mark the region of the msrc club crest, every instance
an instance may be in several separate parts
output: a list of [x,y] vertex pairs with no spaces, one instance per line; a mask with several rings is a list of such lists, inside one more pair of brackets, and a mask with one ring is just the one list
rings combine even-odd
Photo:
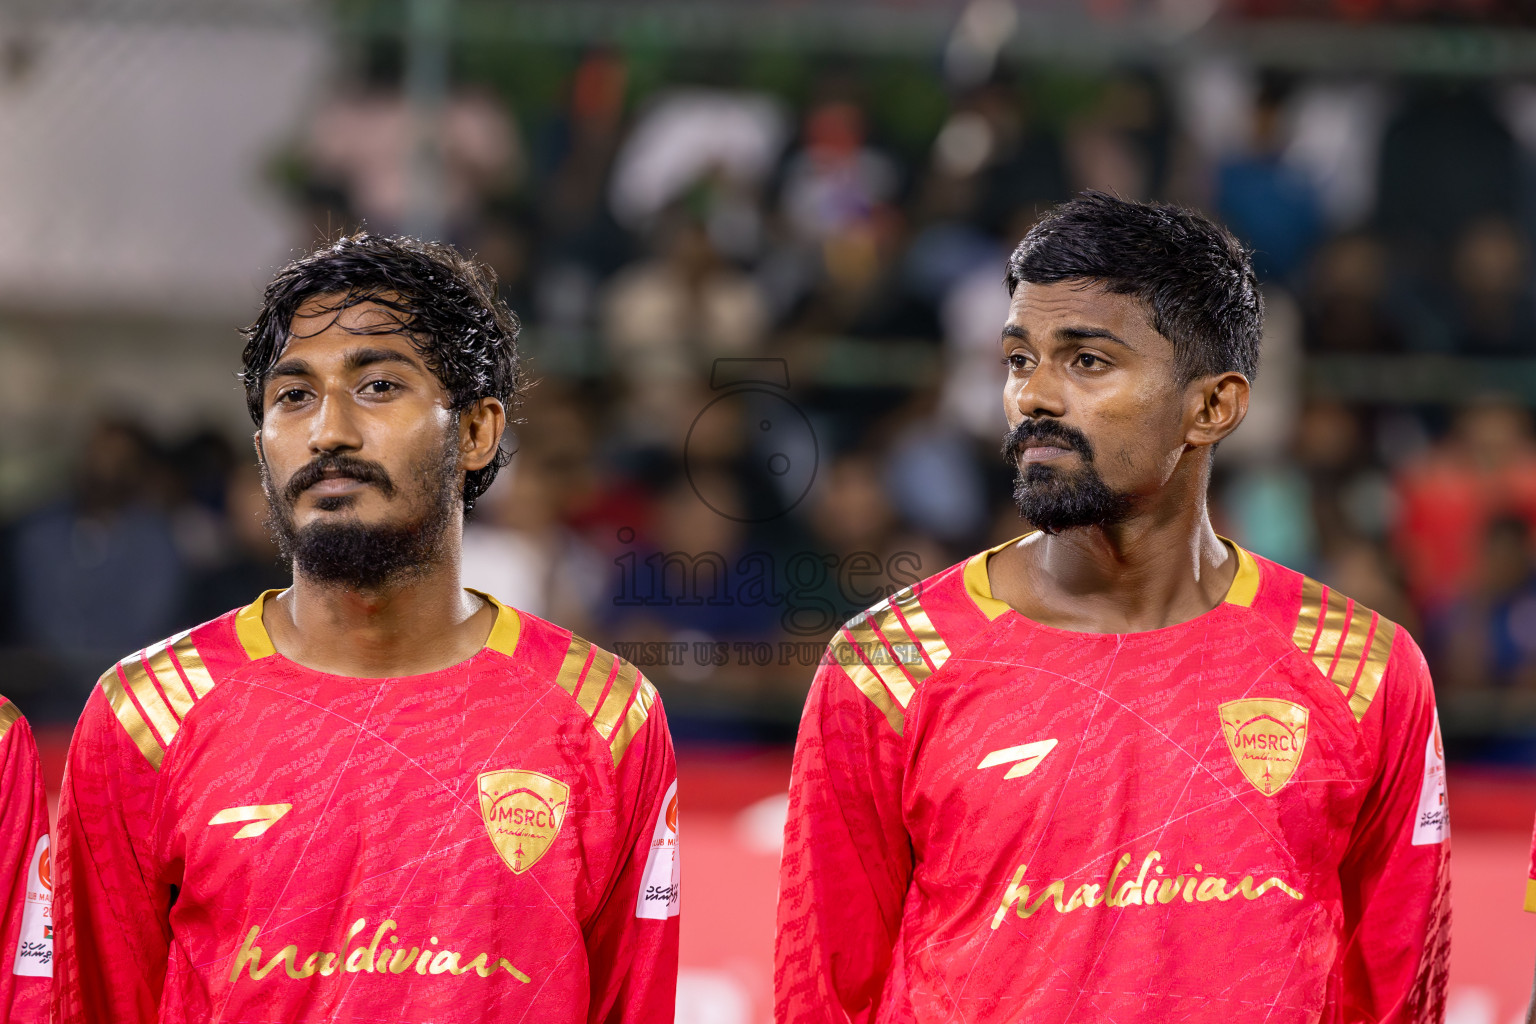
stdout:
[[559,833],[565,814],[569,792],[567,784],[537,772],[510,769],[483,773],[478,776],[480,808],[490,838],[502,859],[515,874],[520,874],[533,866],[547,851]]
[[1243,775],[1265,796],[1272,796],[1290,780],[1300,761],[1307,737],[1308,709],[1298,704],[1278,698],[1252,698],[1225,702],[1219,706],[1221,724],[1230,751]]

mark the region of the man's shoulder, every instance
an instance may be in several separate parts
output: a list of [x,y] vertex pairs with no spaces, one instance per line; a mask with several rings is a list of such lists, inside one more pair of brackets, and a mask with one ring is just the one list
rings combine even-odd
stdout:
[[1006,544],[977,553],[880,601],[845,623],[830,641],[825,661],[837,664],[899,734],[903,730],[906,709],[920,687],[960,649],[985,630],[1009,606],[992,597],[985,561]]
[[247,664],[274,653],[263,629],[256,635],[249,629],[252,612],[259,627],[261,598],[251,605],[228,612],[212,620],[135,651],[106,670],[98,680],[97,689],[120,729],[157,771],[186,719],[213,694],[219,684]]
[[[1391,666],[1405,659],[1422,659],[1412,638],[1395,622],[1336,589],[1274,561],[1240,550],[1240,556],[1251,565],[1254,574],[1246,593],[1229,595],[1228,603],[1246,605],[1313,665],[1316,671],[1335,688],[1357,722],[1362,720],[1372,705]],[[1238,592],[1248,566],[1241,567],[1233,589]]]
[[586,721],[610,753],[617,768],[661,699],[652,683],[633,664],[567,629],[533,614],[497,602],[500,612],[486,648],[510,660],[534,682],[563,692],[560,702],[568,714]]

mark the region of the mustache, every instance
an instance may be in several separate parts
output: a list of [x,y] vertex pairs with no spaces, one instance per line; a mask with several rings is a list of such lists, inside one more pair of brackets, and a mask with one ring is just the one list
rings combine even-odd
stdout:
[[295,472],[283,487],[283,498],[290,506],[305,491],[330,475],[353,479],[359,482],[377,486],[387,498],[395,494],[395,487],[384,467],[377,463],[344,455],[321,455]]
[[1004,436],[1001,452],[1004,460],[1012,464],[1016,462],[1021,448],[1044,446],[1059,447],[1076,451],[1086,463],[1092,463],[1094,458],[1093,447],[1086,435],[1074,427],[1049,419],[1023,419]]

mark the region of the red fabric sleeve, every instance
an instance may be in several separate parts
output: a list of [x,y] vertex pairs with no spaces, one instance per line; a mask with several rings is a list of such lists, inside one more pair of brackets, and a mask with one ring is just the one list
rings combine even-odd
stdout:
[[[38,843],[49,835],[46,796],[35,741],[26,720],[18,716],[0,738],[0,807],[5,810],[0,822],[0,879],[6,892],[4,919],[0,923],[0,1011],[0,1018],[12,1024],[40,1024],[47,1020],[51,980],[44,974],[17,973],[44,970],[52,959],[45,901],[50,872],[45,842],[40,852]],[[32,886],[33,863],[41,853],[41,886]],[[24,955],[19,948],[24,939],[29,943]],[[9,710],[12,706],[0,701],[0,708]],[[39,950],[39,940],[49,948]]]
[[854,684],[829,653],[814,678],[800,726],[793,765],[780,880],[775,957],[776,1020],[796,1022],[864,1022],[872,1020],[888,975],[912,869],[911,845],[903,821],[901,794],[905,755],[903,740],[883,714]]
[[617,768],[618,817],[625,837],[624,854],[615,876],[616,881],[586,931],[591,990],[588,1018],[594,1024],[636,1024],[674,1020],[679,948],[677,769],[673,746],[661,702],[657,697],[645,722]]
[[99,688],[90,697],[71,742],[59,810],[55,905],[58,958],[55,977],[59,1024],[113,1024],[157,1021],[171,935],[168,917],[173,894],[171,885],[163,879],[152,844],[157,772],[133,743]]
[[1450,935],[1449,839],[1446,824],[1444,760],[1430,678],[1421,652],[1405,631],[1399,630],[1381,690],[1362,723],[1378,752],[1376,779],[1364,805],[1341,870],[1345,931],[1342,1020],[1380,1022],[1439,1022],[1444,1016]]

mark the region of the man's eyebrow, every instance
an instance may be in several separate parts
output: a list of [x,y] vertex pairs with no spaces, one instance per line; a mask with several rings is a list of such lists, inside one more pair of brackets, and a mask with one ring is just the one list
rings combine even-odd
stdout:
[[422,369],[421,362],[398,350],[379,348],[363,348],[350,351],[346,355],[344,365],[347,370],[352,371],[379,363],[392,362],[403,363],[418,370]]
[[313,372],[309,365],[301,359],[288,359],[275,364],[266,372],[265,377],[269,380],[284,376],[312,376]]
[[[1057,336],[1070,340],[1102,339],[1110,341],[1134,351],[1134,347],[1114,333],[1102,328],[1077,326],[1061,328],[1056,331]],[[1001,339],[1013,338],[1027,342],[1030,336],[1028,331],[1021,327],[1011,324],[1003,326],[1001,333]]]
[[1072,340],[1101,339],[1113,342],[1134,351],[1134,347],[1114,333],[1102,328],[1090,327],[1064,327],[1055,332],[1061,337]]

